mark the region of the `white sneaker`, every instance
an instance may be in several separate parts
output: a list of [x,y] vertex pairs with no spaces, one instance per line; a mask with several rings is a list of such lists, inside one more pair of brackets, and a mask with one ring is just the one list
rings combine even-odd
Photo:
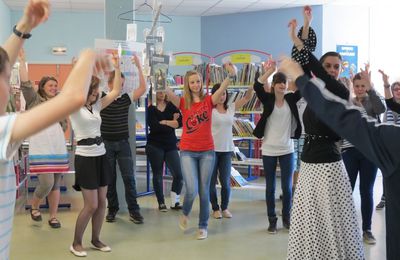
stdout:
[[197,240],[203,240],[207,238],[208,234],[207,230],[205,229],[199,229],[198,232],[197,236]]

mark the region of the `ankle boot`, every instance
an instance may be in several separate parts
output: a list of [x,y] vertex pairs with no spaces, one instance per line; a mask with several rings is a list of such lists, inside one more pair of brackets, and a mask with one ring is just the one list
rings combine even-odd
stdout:
[[290,228],[290,216],[284,216],[282,217],[283,227],[289,230]]
[[268,217],[269,223],[268,232],[271,234],[275,234],[277,231],[277,217]]

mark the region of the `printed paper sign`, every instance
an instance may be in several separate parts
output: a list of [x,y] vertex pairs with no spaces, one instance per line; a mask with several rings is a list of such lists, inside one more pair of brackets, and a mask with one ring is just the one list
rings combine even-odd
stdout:
[[[118,47],[121,46],[121,57],[120,59],[121,63],[120,68],[125,77],[125,83],[120,93],[130,93],[139,86],[139,82],[138,71],[136,65],[132,63],[131,59],[133,54],[136,54],[142,62],[143,52],[145,48],[145,44],[136,42],[128,41],[115,40],[101,39],[95,39],[95,48],[106,53],[113,54],[118,54]],[[102,85],[102,90],[107,91],[107,86]]]
[[180,66],[189,66],[193,64],[193,57],[188,55],[180,55],[175,57],[175,65]]

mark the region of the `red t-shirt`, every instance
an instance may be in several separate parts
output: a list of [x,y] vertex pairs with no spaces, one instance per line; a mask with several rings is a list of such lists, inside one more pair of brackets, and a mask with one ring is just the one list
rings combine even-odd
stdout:
[[187,151],[203,151],[214,150],[214,144],[211,129],[211,123],[212,109],[213,107],[211,95],[207,95],[202,102],[193,103],[190,109],[185,109],[185,101],[183,97],[181,97],[180,102],[180,108],[182,115],[183,130],[180,143],[180,150]]

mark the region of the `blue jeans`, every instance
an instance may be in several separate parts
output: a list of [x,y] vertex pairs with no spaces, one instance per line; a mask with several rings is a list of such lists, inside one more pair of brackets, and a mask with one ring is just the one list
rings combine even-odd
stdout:
[[180,159],[179,155],[178,150],[174,150],[166,151],[163,149],[154,145],[148,144],[146,146],[146,152],[148,159],[149,159],[153,174],[153,187],[155,191],[158,203],[159,204],[165,204],[164,196],[163,191],[163,165],[165,161],[166,165],[171,172],[173,179],[171,190],[172,191],[179,195],[181,192],[183,184],[183,180]]
[[363,231],[367,230],[371,230],[371,222],[373,210],[373,189],[377,173],[377,166],[369,160],[355,148],[353,147],[345,150],[342,154],[343,160],[351,183],[352,191],[354,189],[358,174],[359,172],[360,180],[360,187],[359,187],[361,198],[362,227]]
[[275,197],[276,177],[276,173],[277,161],[279,160],[280,169],[281,173],[281,186],[283,194],[283,204],[282,215],[285,219],[290,217],[291,202],[292,194],[292,179],[294,168],[294,153],[284,155],[280,156],[263,156],[263,164],[266,182],[266,195],[267,209],[268,217],[276,217],[275,206]]
[[206,229],[208,225],[209,213],[209,193],[210,183],[214,165],[215,155],[214,151],[195,152],[189,151],[180,151],[183,177],[185,184],[186,191],[183,204],[183,213],[185,216],[189,215],[194,201],[198,193],[200,198],[199,227],[201,229]]
[[117,178],[116,173],[116,163],[118,162],[122,177],[124,185],[125,191],[125,197],[128,207],[130,213],[134,212],[138,212],[140,210],[139,206],[137,202],[137,197],[136,184],[133,165],[132,155],[130,145],[128,139],[125,139],[117,141],[110,141],[104,140],[106,151],[106,155],[111,167],[111,181],[108,186],[107,197],[108,203],[108,207],[110,211],[117,211],[119,207],[118,197],[116,187],[116,182]]
[[230,187],[231,163],[231,158],[232,152],[215,152],[215,164],[210,186],[210,201],[212,205],[212,209],[215,211],[220,209],[218,203],[216,187],[217,177],[219,172],[219,179],[221,186],[221,210],[226,210],[228,207],[230,195],[231,188]]

